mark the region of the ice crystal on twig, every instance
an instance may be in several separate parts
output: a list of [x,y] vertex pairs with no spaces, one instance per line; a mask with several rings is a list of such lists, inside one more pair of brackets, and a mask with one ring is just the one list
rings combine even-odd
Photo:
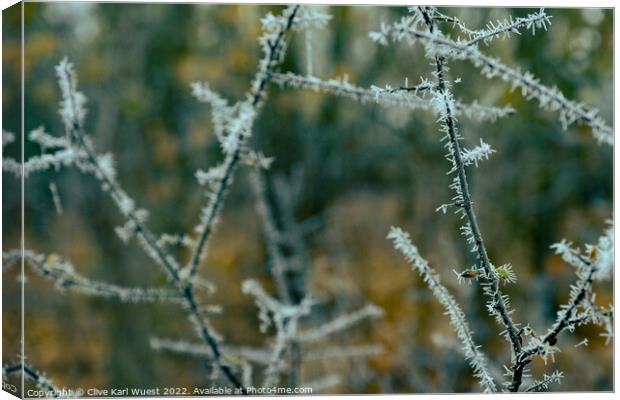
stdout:
[[547,390],[552,383],[560,383],[564,376],[562,372],[555,370],[551,375],[544,374],[543,379],[534,381],[531,386],[524,390],[527,392],[539,392],[545,390]]
[[473,164],[477,167],[479,161],[487,160],[489,156],[496,152],[490,146],[481,139],[480,140],[480,145],[475,147],[471,150],[467,149],[462,149],[462,160],[465,165],[469,165]]

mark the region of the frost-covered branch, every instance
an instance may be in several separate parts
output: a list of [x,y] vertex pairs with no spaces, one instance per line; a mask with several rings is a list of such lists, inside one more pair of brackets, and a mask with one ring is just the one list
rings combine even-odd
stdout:
[[[255,207],[260,219],[261,226],[264,234],[271,268],[270,270],[277,287],[278,292],[278,296],[283,303],[289,305],[293,304],[293,300],[291,294],[291,279],[287,279],[287,270],[291,269],[288,264],[291,261],[285,257],[280,247],[281,243],[281,239],[284,235],[278,230],[274,217],[273,211],[269,204],[269,200],[266,192],[265,169],[259,167],[252,171],[250,178],[251,185],[254,193],[255,203]],[[290,348],[291,360],[289,370],[289,382],[291,387],[296,387],[298,383],[298,378],[301,361],[301,352],[300,345],[295,339],[297,324],[295,321],[295,332],[291,332],[291,337],[288,339],[286,345]],[[274,357],[279,356],[283,356],[284,348],[279,347],[274,350]],[[274,369],[271,366],[275,363],[270,363],[270,368],[269,373],[273,376]]]
[[245,389],[230,367],[221,362],[222,355],[219,348],[218,339],[206,320],[196,299],[191,278],[180,275],[177,261],[163,248],[159,245],[156,237],[146,225],[145,221],[148,214],[145,210],[136,208],[133,201],[122,188],[116,179],[116,175],[111,155],[100,156],[96,154],[91,143],[85,136],[82,130],[82,121],[86,111],[83,108],[85,96],[77,91],[77,78],[72,65],[65,58],[56,69],[63,96],[61,103],[61,115],[65,124],[66,137],[72,144],[85,153],[85,157],[75,164],[83,172],[93,174],[100,182],[104,191],[110,194],[114,202],[125,217],[147,255],[163,268],[182,294],[188,315],[198,334],[210,347],[214,355],[216,365],[230,383],[245,393]]
[[[446,22],[457,28],[470,39],[464,44],[472,46],[482,42],[487,45],[494,39],[500,37],[505,38],[513,34],[521,35],[520,30],[524,28],[531,31],[534,36],[536,29],[547,29],[547,25],[551,23],[551,16],[547,15],[542,8],[537,12],[524,17],[520,17],[515,19],[511,16],[507,19],[499,20],[487,24],[485,28],[476,30],[469,29],[460,19],[453,16],[449,16],[442,13],[435,9],[432,16],[432,21],[437,22]],[[412,8],[412,13],[416,10]]]
[[[262,286],[256,280],[247,280],[243,282],[242,289],[243,293],[251,295],[255,298],[256,304],[264,315],[271,314],[273,318],[282,320],[295,318],[299,318],[309,313],[312,302],[309,298],[298,305],[289,305],[281,303],[266,292]],[[269,320],[261,318],[261,321],[265,324],[264,327],[267,328],[270,324]]]
[[[77,78],[71,63],[65,58],[56,69],[63,95],[60,108],[69,142],[78,151],[84,155],[74,164],[83,172],[92,175],[99,181],[104,192],[109,194],[123,216],[127,218],[134,228],[134,232],[138,237],[139,241],[147,255],[166,270],[170,278],[176,282],[180,282],[177,262],[156,244],[155,236],[145,224],[148,214],[145,210],[136,208],[134,202],[120,185],[116,178],[116,173],[113,158],[110,154],[100,155],[96,153],[92,144],[85,136],[82,130],[82,119],[86,112],[82,109],[85,97],[82,93],[77,91]],[[73,107],[72,99],[83,99]]]
[[308,330],[299,332],[298,336],[298,340],[304,343],[317,341],[327,336],[343,331],[356,324],[368,318],[378,318],[384,316],[384,311],[380,308],[373,304],[369,304],[364,307],[356,311],[336,317],[336,318],[315,328]]
[[283,88],[299,89],[332,94],[339,96],[348,98],[365,104],[370,103],[380,103],[391,106],[397,106],[415,109],[421,108],[426,109],[430,108],[429,103],[412,92],[408,94],[403,91],[395,92],[391,92],[383,94],[377,91],[360,87],[349,82],[347,77],[325,80],[319,78],[314,76],[308,76],[298,75],[292,72],[285,73],[273,73],[272,82]]
[[52,169],[58,170],[62,167],[70,166],[75,162],[77,155],[74,149],[70,148],[68,149],[60,150],[51,154],[45,154],[29,158],[23,165],[10,158],[3,160],[3,170],[11,173],[18,177],[21,177],[23,168],[23,174],[26,179],[30,174],[47,170]]
[[[265,333],[270,326],[275,327],[275,336],[271,351],[270,360],[266,369],[264,385],[267,387],[277,383],[277,374],[287,366],[294,368],[293,362],[289,363],[283,360],[283,356],[287,348],[293,350],[292,345],[296,343],[305,344],[311,342],[316,342],[332,334],[343,331],[365,319],[383,316],[383,311],[375,305],[370,304],[360,310],[340,316],[329,322],[312,329],[304,331],[299,329],[299,319],[310,314],[313,301],[309,298],[305,298],[297,305],[286,304],[279,301],[266,292],[258,282],[252,280],[248,280],[243,283],[242,292],[253,296],[259,309],[259,318],[261,322],[261,331]],[[377,348],[353,348],[342,352],[338,355],[332,353],[332,356],[345,357],[355,357],[370,356],[381,350]],[[315,354],[315,352],[308,352],[309,355]]]
[[525,17],[521,17],[514,19],[511,16],[509,19],[499,20],[495,22],[489,22],[484,29],[476,31],[470,35],[470,39],[465,45],[472,46],[480,42],[488,44],[494,39],[501,36],[503,38],[509,37],[512,33],[520,35],[520,29],[524,28],[531,31],[534,36],[536,29],[542,29],[547,30],[547,25],[552,23],[550,21],[551,16],[547,15],[544,11],[544,9],[540,9],[537,13],[531,14]]
[[272,210],[268,203],[265,179],[261,170],[252,171],[250,180],[255,200],[255,207],[260,219],[261,225],[265,240],[271,267],[270,269],[275,282],[280,300],[287,304],[292,304],[289,285],[286,276],[287,264],[284,256],[279,248],[281,233],[278,231]]
[[[297,75],[291,72],[285,73],[274,73],[271,81],[283,88],[310,90],[317,92],[327,93],[351,99],[364,104],[370,104],[374,103],[389,106],[394,106],[415,109],[432,110],[432,105],[428,99],[418,96],[418,92],[427,92],[431,87],[424,84],[418,86],[424,90],[395,90],[390,87],[382,88],[374,86],[369,89],[363,88],[350,83],[347,77],[325,80],[312,76]],[[480,105],[476,102],[468,105],[458,101],[455,107],[457,115],[463,115],[473,119],[493,121],[514,114],[514,110],[511,106],[501,107],[490,107]]]
[[439,302],[446,310],[446,314],[450,317],[450,321],[463,345],[463,350],[474,372],[485,392],[492,392],[496,391],[496,386],[493,378],[487,366],[487,361],[485,356],[475,343],[464,313],[460,308],[454,298],[444,286],[440,282],[439,275],[429,266],[427,261],[421,257],[416,247],[412,244],[408,233],[404,232],[399,228],[392,227],[388,235],[388,239],[392,240],[395,248],[402,253],[408,263],[410,263],[418,272]]
[[560,383],[564,376],[562,372],[555,370],[551,375],[544,374],[543,379],[534,381],[532,385],[528,387],[525,391],[528,392],[539,392],[545,390],[547,390],[552,383]]
[[[200,358],[212,358],[213,354],[209,347],[201,343],[194,343],[181,340],[177,340],[161,338],[151,338],[149,344],[155,350],[168,352],[181,355],[187,355]],[[270,360],[271,352],[261,348],[249,347],[237,347],[224,345],[222,349],[229,361],[234,361],[236,359],[241,359],[264,366],[268,365]]]
[[521,72],[520,70],[511,68],[502,63],[498,59],[487,56],[474,49],[474,52],[466,51],[462,55],[472,61],[474,65],[480,68],[483,74],[488,78],[498,76],[503,80],[511,85],[513,89],[520,88],[523,96],[527,99],[536,99],[542,109],[560,113],[560,121],[564,130],[574,122],[579,121],[591,127],[594,138],[600,143],[614,145],[613,129],[598,115],[599,111],[583,104],[566,98],[556,87],[548,87],[542,84],[539,79],[529,72]]
[[247,280],[243,283],[242,292],[253,296],[260,311],[259,316],[261,323],[261,331],[266,332],[267,328],[273,323],[276,330],[276,334],[269,363],[266,369],[265,374],[264,387],[270,387],[277,383],[278,379],[277,374],[282,370],[284,365],[282,361],[284,353],[295,339],[298,333],[298,324],[300,318],[309,314],[313,301],[309,298],[304,299],[297,305],[283,304],[269,295],[258,282],[251,280]]
[[[597,110],[591,110],[579,103],[566,99],[559,90],[542,85],[533,75],[509,68],[497,60],[482,54],[476,45],[503,34],[514,32],[523,27],[530,29],[546,28],[549,18],[542,10],[523,19],[509,20],[487,25],[485,29],[478,31],[469,30],[456,18],[448,18],[431,7],[419,7],[410,9],[413,13],[390,25],[382,24],[380,32],[371,32],[370,37],[377,42],[386,46],[389,40],[396,42],[405,41],[409,43],[420,41],[426,45],[427,55],[435,60],[437,84],[431,85],[427,93],[433,97],[432,103],[437,113],[448,152],[447,157],[453,166],[449,172],[457,175],[450,186],[456,193],[451,203],[438,208],[445,212],[448,206],[457,207],[457,212],[467,223],[460,229],[477,255],[480,265],[457,274],[459,280],[484,278],[483,292],[491,298],[486,307],[505,328],[504,334],[512,346],[513,380],[509,390],[518,391],[524,368],[535,353],[546,357],[553,354],[557,334],[573,321],[595,321],[610,327],[607,311],[594,306],[594,296],[587,296],[594,274],[602,274],[610,268],[585,268],[578,273],[579,281],[572,289],[570,303],[559,312],[558,319],[545,338],[533,338],[525,348],[522,344],[523,329],[517,330],[518,325],[512,321],[509,298],[500,291],[499,282],[516,282],[516,276],[509,263],[497,268],[490,262],[472,204],[465,167],[469,165],[477,166],[479,161],[486,159],[495,151],[481,139],[480,145],[472,149],[462,149],[459,143],[462,139],[457,130],[455,101],[450,90],[450,83],[445,76],[445,63],[447,58],[468,59],[481,69],[483,74],[488,78],[498,75],[504,80],[522,89],[522,94],[528,99],[537,98],[542,109],[559,112],[563,128],[576,121],[581,121],[591,126],[595,137],[599,142],[613,144],[613,131],[597,114]],[[435,27],[437,21],[452,22],[470,37],[470,41],[453,41]],[[561,247],[565,260],[577,265],[589,265],[582,256],[563,243]],[[609,252],[600,252],[604,265],[610,265]],[[585,304],[587,309],[583,314],[576,314],[577,306]],[[393,231],[393,238],[398,237],[402,232]],[[614,241],[608,238],[607,243]]]
[[[546,357],[556,351],[555,345],[561,332],[565,330],[573,331],[576,327],[587,323],[605,326],[605,336],[608,342],[613,335],[612,326],[612,310],[602,310],[595,305],[596,295],[593,291],[592,286],[594,282],[610,279],[613,268],[614,235],[613,227],[609,227],[595,245],[587,245],[584,253],[565,240],[552,246],[556,253],[562,256],[563,260],[576,268],[577,282],[571,286],[568,302],[560,307],[556,320],[544,337],[534,337],[515,360],[512,367],[512,379],[509,389],[517,392],[522,382],[522,378],[525,368],[536,354]],[[580,307],[583,311],[579,312]]]
[[565,130],[569,125],[577,121],[584,123],[592,128],[593,135],[598,142],[613,145],[613,129],[598,115],[599,111],[583,104],[566,98],[556,87],[549,87],[542,84],[533,74],[509,67],[497,59],[484,54],[475,46],[471,46],[468,42],[459,40],[455,41],[438,32],[420,30],[415,20],[411,18],[399,21],[390,26],[385,26],[380,36],[372,36],[376,42],[387,44],[388,37],[396,42],[405,41],[412,43],[419,41],[425,44],[429,53],[459,59],[467,59],[480,69],[483,75],[488,78],[498,77],[511,85],[513,89],[520,88],[523,96],[528,100],[537,99],[541,109],[560,113],[560,122]]
[[[293,170],[293,177],[289,180],[280,175],[273,180],[274,192],[277,207],[272,207],[267,194],[266,180],[267,172],[264,168],[255,168],[251,173],[250,179],[254,193],[256,207],[264,234],[270,261],[272,265],[271,271],[277,286],[280,302],[286,305],[290,305],[294,303],[291,293],[306,293],[305,280],[305,275],[310,268],[310,256],[304,236],[305,232],[303,225],[298,222],[294,214],[295,209],[299,202],[303,185],[299,169]],[[288,344],[290,357],[288,363],[281,359],[279,363],[288,365],[289,387],[296,387],[299,383],[299,371],[303,361],[309,361],[317,359],[316,351],[302,349],[303,340],[300,340],[298,326],[289,332]],[[333,349],[329,352],[332,357],[358,357],[369,356],[378,350],[374,348],[353,348],[338,352]],[[284,243],[290,247],[289,254],[285,256],[281,247]],[[278,212],[278,219],[282,226],[282,230],[278,229],[275,216],[276,208]],[[283,356],[283,347],[280,347],[280,356]],[[326,356],[323,351],[319,357]],[[343,325],[342,330],[349,327]],[[276,346],[278,340],[276,332]]]
[[[383,348],[378,345],[361,345],[359,346],[346,346],[310,348],[304,351],[304,361],[309,362],[324,361],[330,359],[345,359],[373,357],[383,353]],[[164,351],[176,354],[185,355],[201,358],[210,358],[212,354],[208,346],[201,343],[194,343],[181,340],[168,339],[164,338],[150,338],[150,347],[159,351]],[[261,348],[242,346],[241,347],[229,346],[221,346],[228,358],[241,359],[257,364],[267,366],[270,362],[272,351]],[[291,366],[284,360],[280,360],[288,367]]]
[[[520,29],[524,28],[532,31],[533,36],[537,29],[542,29],[547,30],[547,25],[551,23],[551,16],[546,14],[542,8],[537,12],[524,17],[520,17],[514,20],[512,17],[494,22],[490,22],[482,29],[470,29],[459,19],[453,16],[445,15],[434,8],[431,18],[433,22],[446,22],[457,28],[470,39],[464,43],[468,46],[472,46],[482,42],[487,45],[494,39],[500,37],[505,38],[513,34],[521,35]],[[401,25],[405,25],[411,21],[418,21],[413,17],[406,17],[401,20]],[[385,26],[384,35],[389,34],[389,27]],[[411,12],[416,12],[415,7],[411,7]],[[384,41],[387,42],[387,37]]]
[[210,184],[210,189],[207,193],[209,201],[202,211],[199,224],[195,229],[198,233],[199,238],[187,268],[187,273],[190,277],[195,275],[204,257],[205,249],[212,232],[228,188],[232,182],[233,176],[240,160],[242,159],[246,141],[250,137],[253,124],[266,96],[266,87],[274,70],[282,62],[286,48],[286,35],[293,26],[300,5],[286,7],[281,16],[275,17],[270,13],[261,20],[263,27],[263,34],[259,39],[263,52],[263,57],[259,63],[259,67],[245,101],[237,103],[232,109],[227,108],[225,101],[211,91],[199,90],[199,84],[194,84],[194,93],[198,98],[211,103],[214,108],[212,112],[216,114],[222,112],[221,116],[214,116],[214,122],[225,156],[225,160],[220,166],[214,167],[216,172]]
[[293,281],[293,290],[300,291],[305,291],[305,276],[311,268],[311,259],[310,250],[305,236],[316,230],[323,222],[322,217],[318,215],[299,221],[295,214],[300,204],[301,200],[302,192],[305,186],[304,179],[303,170],[298,166],[291,171],[291,176],[287,177],[282,174],[278,174],[272,179],[274,190],[274,199],[279,218],[282,224],[281,241],[290,246],[293,254],[288,256],[288,266],[302,278]]
[[150,302],[167,301],[182,302],[183,296],[175,289],[126,287],[102,282],[94,281],[82,276],[76,272],[74,266],[68,261],[54,254],[45,255],[26,250],[22,254],[21,250],[16,249],[2,253],[3,270],[19,262],[23,256],[25,262],[36,272],[41,276],[54,282],[56,287],[60,290],[68,290],[87,295],[115,299],[126,302]]
[[25,378],[32,381],[36,386],[38,388],[44,391],[46,397],[59,398],[62,392],[56,387],[50,379],[45,376],[42,372],[38,371],[31,366],[22,362],[18,362],[16,363],[12,363],[7,365],[2,368],[2,375],[4,379],[12,375],[23,374]]
[[[3,162],[3,170],[13,174],[20,179],[23,171],[24,178],[28,178],[31,174],[52,169],[56,171],[63,167],[69,167],[74,165],[80,160],[87,156],[84,152],[74,147],[70,141],[66,138],[52,135],[46,132],[42,126],[28,133],[29,140],[39,145],[42,151],[40,155],[31,157],[23,163],[11,158],[4,157]],[[14,140],[14,135],[8,132],[4,132],[3,139],[3,145],[11,144]],[[45,152],[51,149],[55,151],[50,152]]]
[[[435,73],[438,89],[434,94],[436,111],[438,113],[441,126],[440,130],[444,135],[443,140],[448,152],[446,156],[452,165],[449,174],[456,174],[450,187],[455,193],[453,202],[459,205],[458,214],[467,221],[461,228],[461,232],[476,254],[481,267],[484,271],[484,278],[483,291],[491,299],[486,305],[489,313],[496,316],[498,322],[506,328],[506,338],[511,344],[513,356],[521,352],[521,346],[516,325],[512,320],[508,297],[501,292],[499,287],[500,279],[495,268],[490,261],[478,223],[471,199],[464,160],[460,144],[461,137],[458,131],[457,123],[454,113],[454,102],[445,73],[445,58],[432,53],[428,55],[434,59],[436,69]],[[434,24],[431,19],[432,11],[419,6],[419,12],[427,25],[430,33],[434,33]]]

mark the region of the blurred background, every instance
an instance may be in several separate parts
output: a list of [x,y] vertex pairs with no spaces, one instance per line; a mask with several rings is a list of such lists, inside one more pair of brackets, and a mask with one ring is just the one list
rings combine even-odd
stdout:
[[[291,183],[299,195],[289,208],[297,219],[311,221],[306,237],[309,269],[305,288],[319,301],[312,322],[321,322],[371,302],[385,309],[385,317],[357,325],[352,331],[330,337],[331,346],[374,344],[384,348],[380,356],[305,362],[300,375],[305,383],[335,372],[342,379],[326,393],[470,392],[480,390],[467,364],[455,349],[456,338],[442,309],[419,278],[385,238],[391,224],[411,232],[412,239],[462,304],[477,339],[497,369],[509,362],[510,352],[493,319],[486,314],[478,285],[458,285],[453,269],[462,270],[475,263],[461,237],[456,216],[434,212],[451,198],[447,164],[434,116],[427,112],[385,107],[270,85],[268,101],[255,124],[253,144],[273,158],[270,189]],[[149,226],[156,232],[183,233],[195,225],[205,197],[193,174],[222,160],[207,108],[192,98],[189,83],[200,79],[232,101],[243,98],[261,55],[257,41],[261,17],[269,11],[280,13],[280,6],[25,3],[25,132],[41,126],[61,136],[63,128],[57,113],[59,96],[54,67],[65,55],[75,64],[82,91],[88,96],[86,129],[100,152],[114,152],[120,181],[139,206],[150,210]],[[459,124],[467,146],[474,147],[481,137],[498,152],[469,173],[473,198],[493,264],[512,263],[520,281],[504,289],[511,295],[516,321],[527,321],[541,335],[554,320],[558,305],[566,301],[575,272],[548,249],[564,237],[578,244],[594,243],[612,215],[612,148],[595,144],[588,127],[572,126],[563,131],[555,113],[543,112],[498,80],[487,80],[467,62],[451,62],[450,76],[463,79],[454,89],[457,97],[487,105],[512,105],[518,114],[493,123],[481,123],[462,117]],[[28,360],[61,387],[126,387],[209,386],[208,374],[199,358],[155,352],[148,344],[152,336],[196,341],[192,328],[179,306],[162,304],[127,304],[57,291],[49,281],[28,273],[26,288],[25,346]],[[26,247],[41,253],[57,253],[71,260],[79,272],[91,278],[126,285],[162,285],[166,279],[135,242],[124,246],[113,230],[124,221],[95,180],[72,169],[35,174],[25,182]],[[606,121],[613,121],[612,10],[549,9],[553,22],[549,30],[492,42],[485,51],[533,73],[568,96],[598,108]],[[326,29],[312,32],[308,49],[306,34],[294,34],[282,70],[305,74],[310,53],[315,76],[327,79],[347,74],[350,81],[363,86],[401,85],[433,71],[421,45],[376,47],[367,33],[407,13],[406,7],[318,7],[334,16]],[[240,292],[243,279],[257,279],[275,295],[246,168],[239,169],[200,273],[219,289],[208,299],[224,308],[210,320],[229,345],[264,346],[274,333],[261,334],[254,300]],[[534,378],[558,368],[568,377],[552,390],[612,390],[612,344],[605,346],[597,328],[579,328],[573,335],[562,333],[555,366],[533,363]],[[15,7],[3,12],[3,129],[20,132],[20,9]],[[3,364],[16,358],[19,340],[18,317],[19,286],[17,270],[3,275]],[[19,181],[3,174],[3,251],[19,246]],[[487,21],[530,14],[532,9],[444,8],[443,12],[460,17],[471,28],[481,28]],[[611,284],[597,287],[599,304],[612,303]],[[62,215],[55,210],[49,183],[55,183],[63,209]],[[42,150],[30,142],[25,148],[26,158]],[[19,148],[12,144],[4,155],[18,158]],[[587,336],[590,346],[573,347]],[[190,253],[179,249],[177,254],[186,260]]]

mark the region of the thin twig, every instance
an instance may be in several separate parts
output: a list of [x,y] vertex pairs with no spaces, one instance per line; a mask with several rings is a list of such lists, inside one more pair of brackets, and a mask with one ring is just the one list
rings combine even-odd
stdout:
[[[405,108],[428,110],[432,108],[429,101],[417,95],[417,92],[426,92],[432,89],[428,84],[414,87],[404,87],[397,89],[385,89],[377,87],[367,88],[360,87],[348,82],[347,78],[340,78],[325,80],[312,76],[304,76],[295,74],[291,72],[286,73],[274,73],[272,81],[281,87],[300,89],[308,89],[318,92],[322,92],[348,98],[363,104],[370,104],[374,103]],[[513,114],[514,110],[511,106],[501,107],[495,107],[483,106],[476,103],[467,104],[457,100],[455,107],[455,115],[463,115],[473,119],[493,121]]]

